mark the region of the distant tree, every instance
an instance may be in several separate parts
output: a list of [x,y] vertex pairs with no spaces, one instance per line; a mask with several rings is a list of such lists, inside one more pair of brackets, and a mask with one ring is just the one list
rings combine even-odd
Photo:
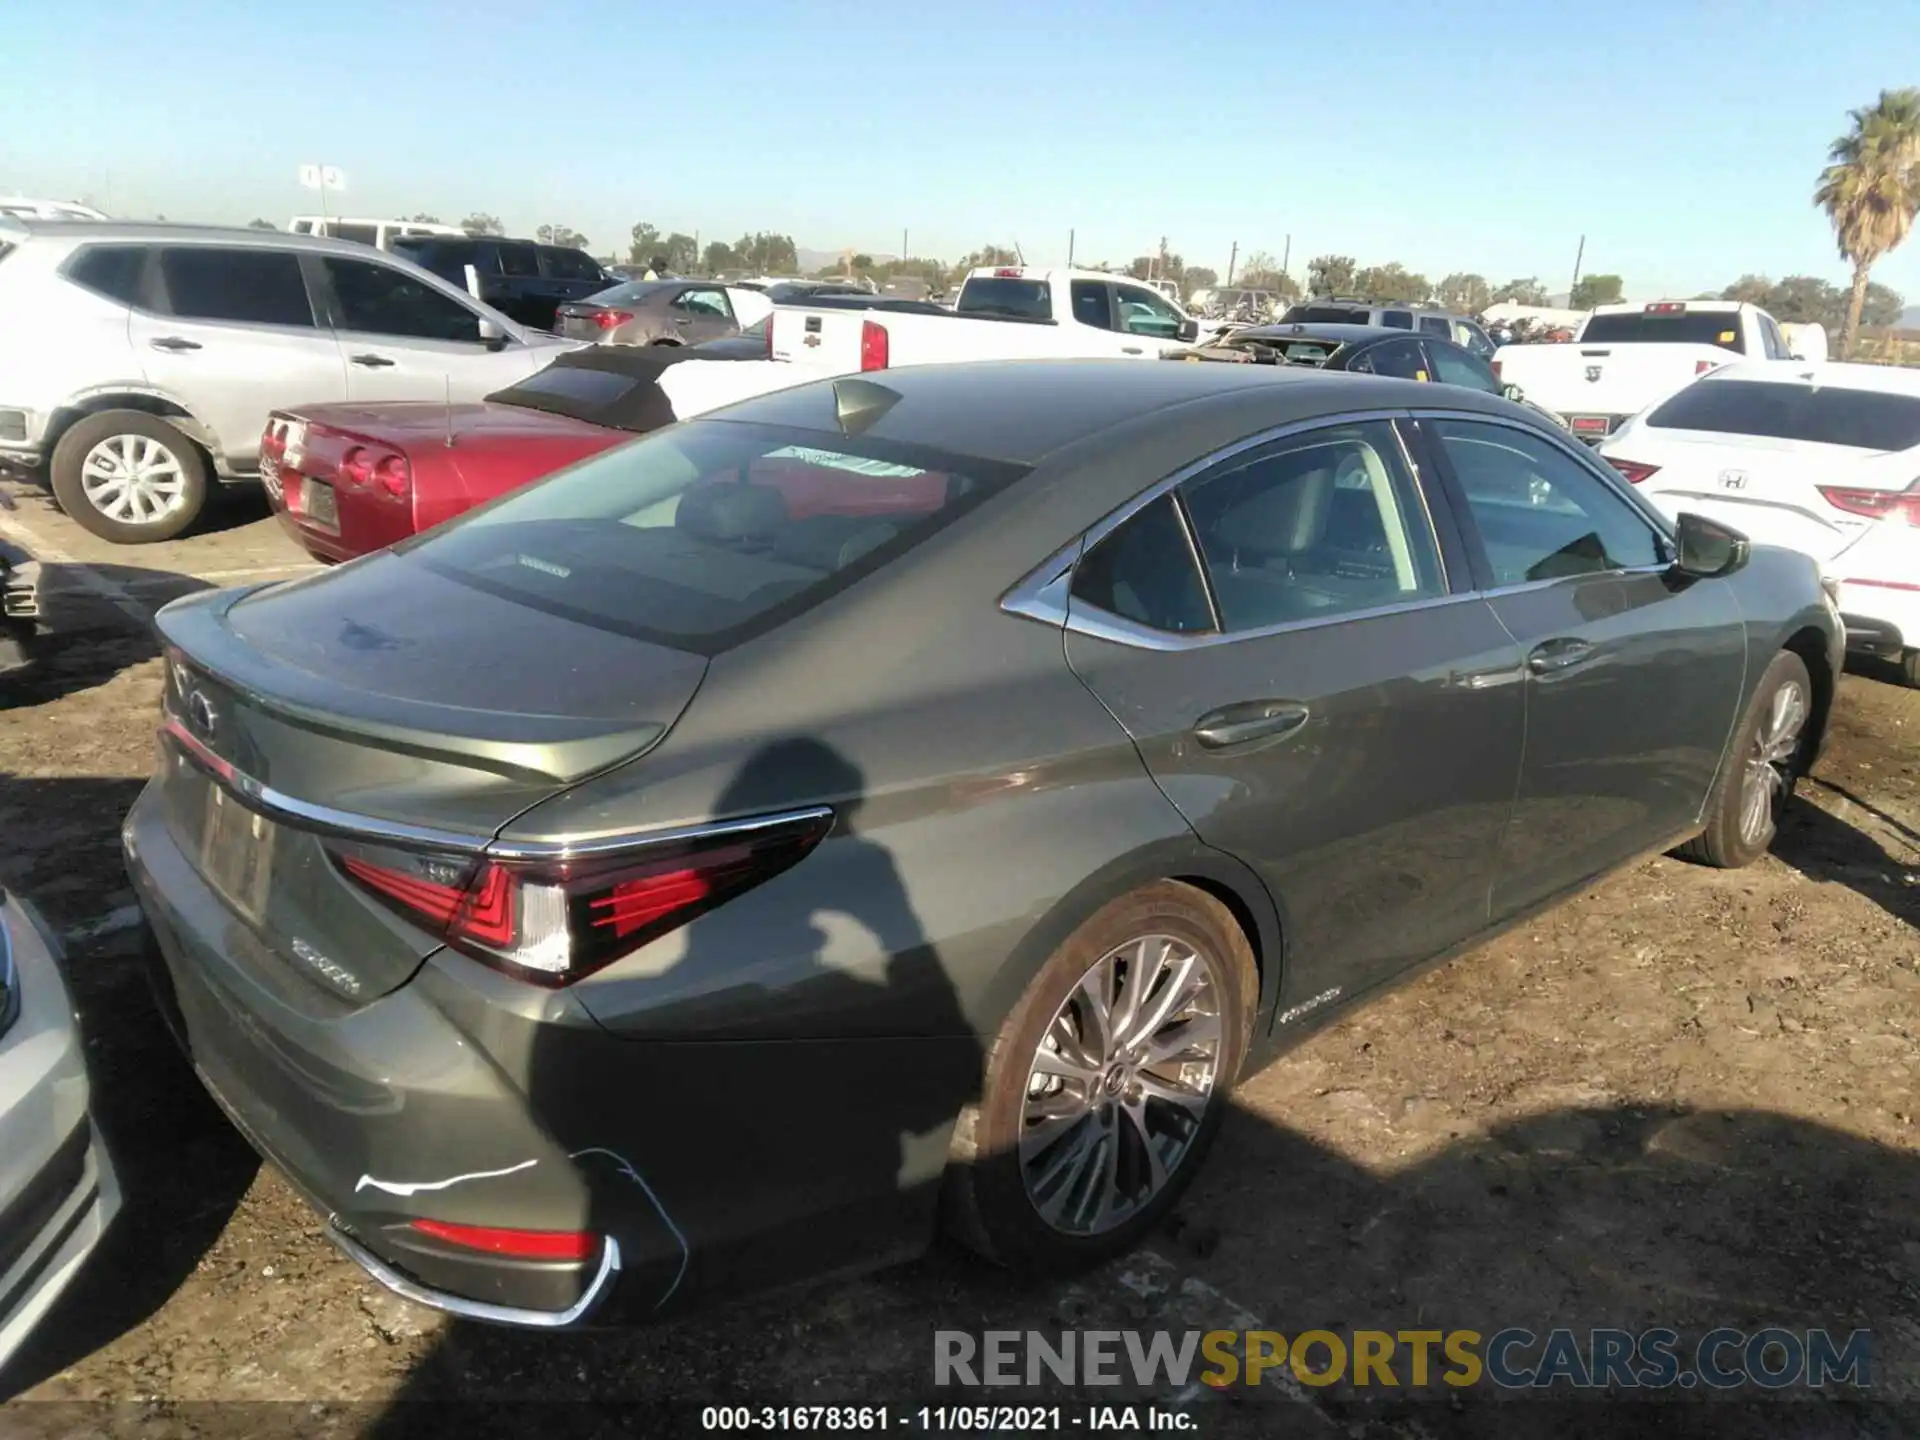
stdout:
[[1126,266],[1124,273],[1138,280],[1146,280],[1151,272],[1154,262],[1154,257],[1147,255],[1141,255],[1133,258]]
[[1920,89],[1883,90],[1873,106],[1850,111],[1851,129],[1832,143],[1814,195],[1814,204],[1825,210],[1834,228],[1839,252],[1854,267],[1840,350],[1843,356],[1852,354],[1864,311],[1872,265],[1907,239],[1920,208]]
[[589,242],[583,234],[565,225],[548,225],[539,226],[535,234],[536,240],[544,244],[587,250]]
[[1480,274],[1469,272],[1456,272],[1445,276],[1435,289],[1434,297],[1442,306],[1460,313],[1474,315],[1483,311],[1492,300],[1492,290],[1488,281]]
[[1621,276],[1605,274],[1594,274],[1581,277],[1570,292],[1569,303],[1571,309],[1590,310],[1599,305],[1620,303],[1624,292],[1624,283]]
[[791,236],[766,232],[754,232],[743,236],[731,246],[739,266],[763,274],[792,274],[799,270],[797,248]]
[[636,265],[647,265],[661,253],[662,234],[652,223],[642,221],[634,224],[631,229],[630,236],[629,263]]
[[969,271],[980,268],[1016,265],[1020,258],[1013,248],[990,244],[973,251],[960,259],[951,270],[953,282],[961,281]]
[[470,236],[501,235],[505,234],[504,227],[498,218],[485,212],[475,212],[468,215],[461,223],[460,229]]
[[1877,282],[1870,282],[1866,288],[1862,310],[1862,322],[1866,327],[1883,328],[1896,326],[1905,307],[1904,297],[1898,292]]
[[863,253],[856,253],[850,259],[850,267],[855,273],[865,274],[876,268],[874,259],[871,255]]
[[1354,292],[1377,303],[1396,301],[1423,303],[1432,292],[1431,282],[1424,276],[1408,271],[1396,261],[1385,265],[1366,267],[1354,277]]
[[278,228],[271,222],[262,218],[256,218],[249,222],[248,228],[266,230],[274,230]]
[[1219,278],[1216,272],[1209,268],[1201,266],[1186,268],[1183,278],[1191,293],[1198,290],[1217,288],[1219,284]]
[[1545,288],[1535,276],[1511,280],[1494,290],[1490,304],[1505,301],[1528,306],[1545,306],[1548,298]]
[[741,263],[731,247],[724,242],[714,241],[707,244],[702,254],[702,269],[709,275],[716,275],[722,272],[742,268]]
[[688,274],[696,269],[700,257],[697,244],[693,236],[680,232],[672,232],[666,236],[658,252],[666,258],[669,268],[678,274]]
[[433,224],[437,225],[442,223],[438,216],[425,213],[418,213],[406,218],[411,222]]
[[1314,258],[1307,266],[1308,288],[1313,295],[1323,296],[1352,293],[1355,288],[1358,271],[1357,261],[1351,256],[1328,254]]
[[[1716,295],[1710,294],[1694,298],[1721,299],[1757,305],[1772,310],[1777,288],[1768,276],[1749,273],[1744,275]],[[1776,318],[1787,318],[1778,315],[1776,311]]]
[[1290,300],[1300,295],[1300,287],[1292,278],[1281,271],[1278,261],[1268,252],[1257,250],[1250,253],[1233,276],[1230,283],[1235,288],[1270,291]]

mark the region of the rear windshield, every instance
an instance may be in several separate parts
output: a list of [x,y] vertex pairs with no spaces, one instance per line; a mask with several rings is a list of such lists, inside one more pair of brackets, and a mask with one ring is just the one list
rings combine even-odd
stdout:
[[1654,314],[1643,312],[1626,312],[1592,315],[1578,337],[1581,344],[1674,343],[1712,345],[1737,353],[1745,353],[1738,313],[1730,311],[1683,311],[1678,313]]
[[1652,411],[1645,423],[1653,427],[1745,435],[1833,445],[1871,451],[1898,451],[1920,446],[1920,397],[1867,390],[1761,381],[1709,379],[1683,389]]
[[588,298],[592,303],[614,305],[640,302],[666,288],[671,282],[634,281],[618,285],[595,293]]
[[1048,281],[1005,277],[978,277],[965,280],[956,308],[956,313],[999,316],[1020,319],[1049,320],[1053,314],[1051,287]]
[[1281,323],[1358,324],[1371,324],[1371,313],[1370,309],[1325,305],[1296,305],[1289,308]]
[[701,421],[657,432],[510,494],[401,548],[436,573],[482,591],[591,626],[711,655],[790,618],[908,551],[1023,473],[1022,467],[885,441],[741,422]]

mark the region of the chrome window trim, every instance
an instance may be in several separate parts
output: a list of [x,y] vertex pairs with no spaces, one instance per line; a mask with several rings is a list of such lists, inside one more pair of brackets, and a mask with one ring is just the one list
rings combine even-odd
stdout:
[[829,806],[816,806],[760,816],[644,831],[614,833],[566,841],[505,841],[378,818],[292,797],[245,774],[205,746],[177,717],[169,715],[160,733],[176,747],[176,753],[241,800],[269,817],[314,832],[345,838],[443,850],[458,854],[508,860],[545,861],[574,859],[717,836],[744,834],[789,825],[830,820],[834,813]]

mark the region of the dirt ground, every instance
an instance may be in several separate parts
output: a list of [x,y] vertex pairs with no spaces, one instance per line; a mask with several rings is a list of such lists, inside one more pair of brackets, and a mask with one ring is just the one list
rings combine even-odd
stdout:
[[1717,1327],[1873,1332],[1871,1392],[1663,1396],[1657,1414],[1632,1396],[1506,1395],[1489,1388],[1305,1389],[1289,1384],[1176,1397],[1202,1434],[1595,1435],[1892,1435],[1920,1433],[1920,1045],[1920,695],[1875,672],[1845,678],[1828,756],[1794,808],[1773,858],[1732,874],[1659,858],[1342,1019],[1243,1085],[1228,1127],[1175,1226],[1142,1256],[1065,1288],[986,1271],[945,1249],[909,1267],[641,1332],[541,1337],[454,1324],[385,1295],[335,1253],[310,1212],[229,1130],[160,1031],[135,964],[116,829],[149,767],[160,674],[136,615],[195,584],[299,572],[300,556],[244,505],[215,532],[139,552],[99,546],[33,497],[0,514],[0,538],[49,556],[69,629],[37,675],[0,682],[0,882],[30,895],[69,938],[70,974],[89,1039],[99,1112],[128,1191],[128,1210],[82,1281],[1,1385],[0,1434],[406,1433],[501,1428],[671,1435],[699,1430],[701,1402],[921,1403],[928,1394],[934,1328],[1471,1329],[1668,1326],[1692,1340]]

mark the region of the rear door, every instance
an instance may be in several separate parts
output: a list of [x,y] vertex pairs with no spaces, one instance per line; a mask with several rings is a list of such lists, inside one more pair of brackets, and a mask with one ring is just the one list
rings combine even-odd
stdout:
[[346,360],[348,398],[354,401],[473,401],[541,367],[555,353],[510,338],[502,347],[481,339],[480,310],[390,264],[376,259],[348,259],[330,255],[316,258],[330,316]]
[[1356,991],[1479,930],[1486,922],[1495,851],[1510,807],[1523,742],[1519,651],[1472,586],[1444,515],[1436,528],[1391,421],[1383,418],[1286,430],[1155,494],[1123,518],[1098,526],[1071,582],[1067,659],[1128,731],[1162,790],[1207,843],[1242,858],[1263,876],[1286,918],[1289,1004]]
[[1673,841],[1698,820],[1725,749],[1743,688],[1747,651],[1746,626],[1728,585],[1719,581],[1685,581],[1672,575],[1669,538],[1602,465],[1529,425],[1440,415],[1422,418],[1419,428],[1466,529],[1477,580],[1526,661],[1526,743],[1515,809],[1503,845],[1493,905],[1495,921],[1521,912],[1642,852]]
[[318,321],[298,252],[265,247],[169,245],[157,249],[142,305],[133,310],[128,332],[149,384],[180,402],[211,431],[216,446],[232,468],[245,473],[257,465],[260,439],[271,410],[288,406],[336,402],[347,398],[348,388],[340,347],[331,331]]

